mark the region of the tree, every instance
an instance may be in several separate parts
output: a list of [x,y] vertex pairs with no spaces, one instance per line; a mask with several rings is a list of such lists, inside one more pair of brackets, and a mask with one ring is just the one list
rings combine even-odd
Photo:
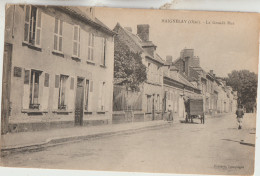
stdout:
[[119,85],[123,85],[127,87],[127,91],[129,87],[132,91],[139,90],[139,85],[144,82],[147,78],[146,67],[142,62],[142,60],[141,53],[136,53],[130,50],[128,46],[121,41],[119,39],[115,38],[115,42],[114,61],[114,78],[115,84]]
[[256,103],[257,89],[257,74],[254,73],[247,70],[243,70],[237,71],[235,70],[228,74],[228,78],[226,78],[227,84],[227,85],[232,87],[233,90],[238,92],[238,103],[244,106],[247,110],[248,111],[253,111],[254,107]]

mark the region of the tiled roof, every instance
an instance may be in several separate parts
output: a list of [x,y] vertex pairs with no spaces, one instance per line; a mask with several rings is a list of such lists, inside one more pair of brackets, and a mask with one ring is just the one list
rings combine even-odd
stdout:
[[56,8],[58,8],[66,12],[69,12],[71,16],[72,15],[73,15],[79,18],[85,22],[89,23],[88,24],[99,28],[105,32],[109,33],[110,34],[114,35],[117,34],[110,29],[103,23],[98,19],[96,17],[92,18],[90,17],[84,12],[78,8],[73,6],[56,6]]
[[150,41],[143,42],[138,36],[134,34],[130,31],[124,28],[118,23],[117,24],[117,25],[120,29],[124,31],[126,35],[128,35],[135,43],[145,55],[146,56],[151,59],[160,63],[160,64],[164,64],[164,61],[157,53],[153,56],[151,55],[142,48],[145,46],[149,46],[153,47],[151,46],[157,47]]

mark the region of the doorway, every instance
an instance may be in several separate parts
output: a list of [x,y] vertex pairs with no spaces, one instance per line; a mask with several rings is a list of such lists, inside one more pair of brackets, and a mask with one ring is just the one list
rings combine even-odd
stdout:
[[79,78],[78,76],[77,81],[76,95],[75,104],[75,125],[80,126],[84,125],[83,124],[83,106],[84,102],[83,104],[84,98],[84,78]]

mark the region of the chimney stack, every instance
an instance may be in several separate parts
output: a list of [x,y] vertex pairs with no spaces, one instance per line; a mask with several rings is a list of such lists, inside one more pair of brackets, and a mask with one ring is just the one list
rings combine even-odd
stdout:
[[132,28],[130,27],[124,27],[125,29],[131,32],[132,32]]
[[168,55],[167,57],[166,55],[166,62],[169,64],[171,64],[173,59],[172,56]]
[[213,70],[210,70],[210,74],[213,75]]
[[140,38],[142,41],[149,41],[149,25],[147,24],[141,24],[137,25],[137,34]]

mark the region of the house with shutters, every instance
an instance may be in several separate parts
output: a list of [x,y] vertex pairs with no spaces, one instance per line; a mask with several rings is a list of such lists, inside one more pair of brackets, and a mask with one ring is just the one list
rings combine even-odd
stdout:
[[110,123],[112,116],[113,75],[114,57],[114,35],[116,34],[95,17],[95,8],[83,8],[55,6],[19,5],[7,5],[6,10],[4,52],[2,111],[2,133],[10,131],[14,131],[18,132],[23,131],[47,129],[54,127],[68,127],[76,125],[105,124]]
[[[139,86],[140,90],[137,92],[132,92],[122,93],[126,91],[120,90],[119,86],[115,83],[114,92],[114,107],[114,111],[123,111],[130,110],[135,112],[134,117],[138,118],[138,120],[150,120],[161,119],[163,91],[163,69],[164,61],[159,55],[156,51],[157,46],[150,40],[150,26],[147,24],[141,24],[137,25],[137,32],[138,33],[134,34],[131,27],[122,27],[118,22],[113,30],[118,34],[115,38],[115,44],[118,40],[128,46],[129,50],[135,53],[140,53],[142,58],[142,63],[146,66],[147,80]],[[129,100],[124,102],[124,99]]]

